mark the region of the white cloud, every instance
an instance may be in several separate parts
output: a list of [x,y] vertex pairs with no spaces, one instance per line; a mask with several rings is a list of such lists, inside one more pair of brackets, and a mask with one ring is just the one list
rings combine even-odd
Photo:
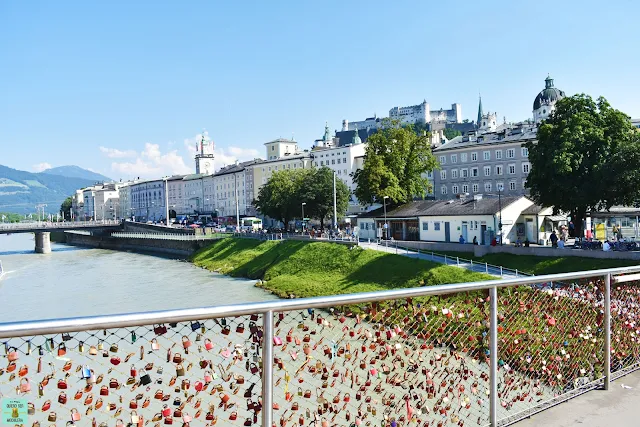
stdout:
[[52,167],[52,165],[46,162],[41,162],[43,163],[39,163],[32,166],[32,170],[33,170],[36,172],[41,172],[47,169],[53,168]]
[[[163,148],[159,144],[145,143],[143,150],[139,152],[132,150],[122,151],[114,148],[100,147],[101,154],[109,158],[131,158],[127,161],[115,161],[111,163],[111,169],[120,175],[114,178],[128,179],[137,177],[146,178],[157,178],[169,175],[195,173],[194,157],[199,151],[199,146],[202,134],[198,134],[193,137],[184,139],[182,147],[174,142],[168,142]],[[245,148],[234,146],[227,147],[215,147],[214,153],[216,169],[241,161],[251,160],[259,156],[259,151],[252,148]],[[205,153],[213,148],[213,142],[209,140],[208,136],[205,132],[205,139],[211,143],[205,146]]]
[[135,150],[127,150],[123,151],[118,149],[112,148],[108,148],[101,146],[99,148],[101,152],[110,158],[135,158],[137,154]]

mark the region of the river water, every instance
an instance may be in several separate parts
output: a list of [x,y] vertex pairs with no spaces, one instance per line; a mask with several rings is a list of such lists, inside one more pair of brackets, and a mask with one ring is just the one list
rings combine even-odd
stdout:
[[96,249],[89,249],[52,243],[52,254],[35,254],[33,234],[15,234],[11,235],[0,235],[0,260],[6,273],[0,281],[0,322],[96,315],[198,307],[269,300],[277,298],[254,285],[255,281],[235,279],[201,269],[181,260],[135,253]]

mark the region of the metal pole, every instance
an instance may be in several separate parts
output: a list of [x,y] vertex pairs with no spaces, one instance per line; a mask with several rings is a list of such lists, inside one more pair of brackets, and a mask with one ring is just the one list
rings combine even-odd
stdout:
[[504,267],[500,266],[500,276],[503,277],[503,268]]
[[[239,215],[239,203],[238,198],[237,177],[237,173],[234,173],[234,178],[235,194],[236,214],[236,228],[239,232],[240,230]],[[287,227],[286,223],[285,225],[285,229]]]
[[604,327],[605,341],[604,348],[605,352],[604,363],[604,389],[608,391],[611,379],[611,305],[610,301],[611,281],[611,274],[607,274],[605,277],[605,288],[604,311]]
[[518,276],[518,269],[515,269],[515,275],[517,279]]
[[334,169],[333,174],[333,203],[334,223],[334,229],[338,230],[337,229],[338,225],[337,216],[337,205],[336,184],[336,173]]
[[386,239],[384,240],[388,240],[388,235],[387,237],[388,231],[387,219],[386,208],[386,197],[383,197],[384,215],[384,220],[385,222],[383,236]]
[[166,214],[165,218],[165,222],[167,227],[171,227],[171,225],[169,216],[169,206],[168,201],[169,203],[168,192],[168,178],[164,180],[165,182],[165,214]]
[[459,257],[456,257],[456,265],[459,267],[460,266]]
[[498,319],[497,310],[497,287],[492,287],[490,290],[490,346],[489,350],[490,364],[490,397],[489,402],[490,408],[490,425],[493,427],[497,427],[498,407],[498,351],[498,330],[497,323]]
[[488,264],[489,263],[485,262],[485,273],[489,274],[488,273]]
[[263,360],[262,379],[263,421],[262,426],[271,427],[273,422],[273,350],[274,328],[274,321],[273,323],[274,312],[270,310],[263,314],[264,341],[263,342]]

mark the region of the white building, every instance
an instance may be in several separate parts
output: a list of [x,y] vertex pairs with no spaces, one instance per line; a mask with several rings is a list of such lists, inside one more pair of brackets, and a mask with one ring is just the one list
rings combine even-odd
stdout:
[[291,156],[293,156],[300,153],[298,145],[293,139],[289,140],[281,138],[265,143],[267,158],[269,160],[274,160]]
[[112,183],[107,184],[102,184],[86,188],[82,191],[82,200],[83,198],[82,209],[78,219],[85,220],[104,220],[102,219],[114,220],[119,218],[119,197],[118,184]]
[[131,212],[127,216],[138,222],[144,222],[148,221],[157,222],[162,221],[166,218],[165,195],[165,181],[161,179],[141,181],[130,184],[130,198]]

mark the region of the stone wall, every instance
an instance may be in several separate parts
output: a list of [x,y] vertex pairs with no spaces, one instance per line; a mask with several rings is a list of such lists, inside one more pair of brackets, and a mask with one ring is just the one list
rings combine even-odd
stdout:
[[170,255],[186,258],[198,250],[211,244],[212,240],[194,241],[162,240],[150,239],[140,239],[114,238],[106,236],[97,236],[66,233],[66,243],[72,245],[114,250],[152,253]]
[[[448,243],[420,242],[422,241],[389,241],[389,246],[393,246],[397,243],[400,247],[406,247],[410,249],[419,249],[426,252],[440,252],[442,251],[465,252],[474,253],[474,245],[470,244]],[[384,241],[380,243],[384,246]]]
[[189,234],[193,235],[194,233],[192,229],[166,227],[162,225],[158,225],[138,223],[133,222],[129,221],[123,221],[123,231],[128,232],[152,233],[173,234]]
[[568,248],[564,249],[558,249],[547,247],[531,247],[527,248],[523,247],[505,246],[474,246],[474,253],[477,257],[492,253],[505,253],[517,255],[523,255],[549,257],[575,257],[605,259],[621,259],[638,260],[640,264],[640,252],[619,252],[615,251],[605,252],[601,250],[588,250],[572,249]]

